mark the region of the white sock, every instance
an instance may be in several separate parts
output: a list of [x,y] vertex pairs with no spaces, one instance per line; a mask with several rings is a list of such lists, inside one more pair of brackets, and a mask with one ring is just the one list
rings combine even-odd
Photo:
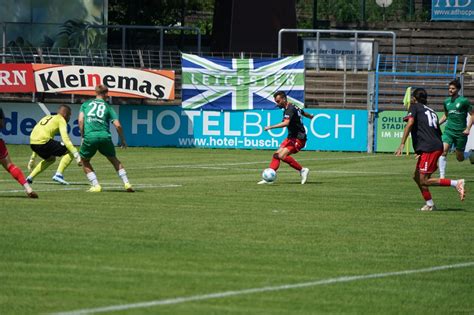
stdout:
[[62,177],[62,173],[58,172],[56,172],[55,175],[56,176]]
[[439,159],[439,168],[440,178],[444,178],[445,176],[446,167],[447,161],[446,156],[441,156]]
[[451,180],[450,186],[452,187],[456,187],[458,182],[458,180]]
[[27,181],[24,185],[23,183],[23,186],[25,189],[27,193],[31,193],[32,191],[32,189],[28,182]]
[[426,201],[426,205],[430,206],[430,207],[434,206],[434,203],[432,199]]
[[91,184],[91,185],[95,186],[99,185],[99,183],[97,179],[96,174],[93,172],[89,172],[91,173],[87,173],[87,177]]
[[124,168],[121,169],[120,168],[118,172],[117,172],[119,177],[121,178],[124,184],[130,183],[129,182],[127,175],[127,174]]

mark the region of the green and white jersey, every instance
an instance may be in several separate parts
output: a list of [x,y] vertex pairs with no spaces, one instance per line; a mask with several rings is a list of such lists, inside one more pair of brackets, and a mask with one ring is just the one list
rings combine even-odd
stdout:
[[444,109],[447,114],[447,120],[446,129],[449,129],[453,131],[463,131],[466,127],[466,121],[468,113],[472,111],[472,107],[468,99],[462,96],[459,96],[455,99],[453,101],[451,97],[446,98],[444,102]]
[[110,122],[118,119],[117,115],[113,108],[105,101],[101,99],[93,99],[95,100],[90,100],[83,103],[80,110],[84,115],[84,138],[102,138],[111,137],[109,126]]

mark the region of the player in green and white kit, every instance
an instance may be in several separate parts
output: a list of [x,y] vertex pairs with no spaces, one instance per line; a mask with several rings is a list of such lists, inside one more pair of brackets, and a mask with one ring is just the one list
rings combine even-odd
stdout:
[[88,192],[101,192],[102,189],[98,181],[90,160],[95,154],[97,150],[109,160],[114,167],[124,184],[125,190],[129,192],[135,192],[128,180],[126,171],[121,163],[117,158],[109,127],[111,121],[117,130],[120,140],[122,148],[128,147],[123,134],[122,127],[114,110],[105,100],[108,96],[108,88],[103,85],[98,85],[95,89],[97,97],[82,104],[79,115],[79,126],[82,137],[82,142],[80,150],[80,154],[84,171],[92,186]]
[[459,95],[459,90],[461,89],[461,85],[458,80],[454,80],[449,83],[448,91],[450,96],[444,102],[444,114],[440,120],[440,125],[446,121],[447,121],[444,132],[442,136],[443,146],[443,154],[439,160],[440,178],[444,178],[446,169],[446,157],[451,146],[454,145],[456,149],[456,159],[461,162],[465,159],[470,158],[472,164],[473,162],[471,152],[464,152],[466,145],[468,136],[473,122],[472,118],[474,111],[467,98]]

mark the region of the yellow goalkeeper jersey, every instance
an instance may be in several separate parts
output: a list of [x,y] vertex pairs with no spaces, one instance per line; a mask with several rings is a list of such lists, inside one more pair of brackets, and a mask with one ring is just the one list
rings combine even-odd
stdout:
[[44,144],[53,139],[55,135],[59,133],[61,137],[62,141],[70,152],[74,154],[77,150],[72,143],[68,135],[67,130],[67,124],[65,118],[59,114],[54,115],[48,115],[42,118],[35,126],[30,136],[30,144]]

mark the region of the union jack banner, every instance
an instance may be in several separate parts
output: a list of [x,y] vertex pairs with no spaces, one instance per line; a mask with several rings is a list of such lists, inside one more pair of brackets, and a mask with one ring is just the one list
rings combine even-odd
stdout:
[[237,59],[207,58],[189,54],[182,54],[182,105],[183,109],[229,110],[274,109],[276,105],[273,98],[273,93],[280,90],[285,91],[288,96],[288,101],[299,107],[304,107],[304,56],[300,56],[272,59]]

